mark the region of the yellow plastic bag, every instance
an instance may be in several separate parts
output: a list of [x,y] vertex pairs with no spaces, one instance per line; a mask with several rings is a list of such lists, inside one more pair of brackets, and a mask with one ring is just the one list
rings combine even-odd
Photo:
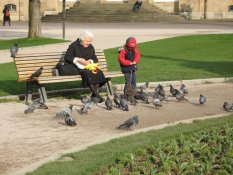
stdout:
[[94,63],[95,64],[91,64],[85,65],[85,69],[92,71],[93,74],[97,74],[99,72],[97,71],[101,69],[98,67],[98,64]]

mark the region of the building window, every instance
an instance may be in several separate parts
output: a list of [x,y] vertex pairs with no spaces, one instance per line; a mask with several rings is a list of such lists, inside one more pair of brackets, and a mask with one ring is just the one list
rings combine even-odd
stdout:
[[8,4],[4,6],[8,8],[9,8],[10,11],[16,11],[16,5],[12,4]]
[[231,6],[228,6],[228,12],[233,12],[233,5],[229,5]]

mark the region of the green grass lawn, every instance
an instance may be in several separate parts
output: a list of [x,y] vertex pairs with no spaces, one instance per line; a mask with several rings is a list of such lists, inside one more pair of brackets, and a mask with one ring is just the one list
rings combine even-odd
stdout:
[[[227,121],[229,127],[233,128],[233,113],[229,116],[215,119],[210,119],[202,121],[196,121],[191,124],[179,124],[175,126],[165,128],[160,130],[141,133],[131,136],[124,137],[119,139],[114,139],[106,143],[92,146],[87,148],[88,149],[75,153],[71,153],[62,156],[66,157],[70,157],[74,160],[66,162],[56,161],[48,163],[39,168],[33,172],[26,174],[31,175],[45,175],[43,174],[52,175],[74,175],[78,174],[82,175],[97,174],[97,172],[101,172],[106,169],[111,165],[118,161],[122,155],[138,153],[139,152],[144,152],[144,150],[152,147],[158,145],[159,142],[167,142],[182,135],[186,136],[188,138],[192,136],[196,133],[202,133],[207,131],[213,127],[222,127]],[[117,175],[113,173],[112,175]]]
[[[185,36],[142,43],[137,46],[141,53],[141,59],[138,65],[137,82],[156,81],[180,80],[206,78],[229,77],[233,77],[233,34],[215,34],[213,35],[199,35]],[[17,74],[13,63],[8,63],[4,64],[0,64],[0,70],[2,70],[0,76],[0,96],[21,94],[24,93],[24,85],[17,82]],[[117,60],[118,54],[118,48],[112,48],[104,51],[107,59],[109,70],[116,71],[121,69]],[[73,83],[66,83],[46,85],[47,90],[51,90],[74,87],[77,87],[75,82]],[[123,83],[124,81],[123,77],[118,78],[113,78],[113,83]]]
[[68,42],[68,40],[57,39],[51,38],[18,38],[20,39],[4,40],[0,40],[0,50],[8,49],[15,43],[17,43],[20,48],[27,47],[37,46],[42,45],[52,44]]

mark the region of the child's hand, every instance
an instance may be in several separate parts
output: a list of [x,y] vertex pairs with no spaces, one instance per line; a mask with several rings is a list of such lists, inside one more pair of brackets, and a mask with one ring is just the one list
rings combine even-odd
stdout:
[[134,61],[129,63],[131,64],[129,65],[135,65],[137,63]]

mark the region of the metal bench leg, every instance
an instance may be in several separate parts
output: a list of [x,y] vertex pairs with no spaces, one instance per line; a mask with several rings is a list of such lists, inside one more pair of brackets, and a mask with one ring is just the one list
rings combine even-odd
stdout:
[[112,85],[111,79],[109,78],[108,77],[106,85],[107,89],[108,95],[113,96],[114,92]]
[[26,104],[27,104],[32,101],[32,86],[31,82],[26,82],[25,96],[25,100]]
[[47,96],[46,91],[44,86],[40,85],[37,86],[39,86],[38,90],[40,95],[40,97],[43,101],[44,103],[47,102]]

